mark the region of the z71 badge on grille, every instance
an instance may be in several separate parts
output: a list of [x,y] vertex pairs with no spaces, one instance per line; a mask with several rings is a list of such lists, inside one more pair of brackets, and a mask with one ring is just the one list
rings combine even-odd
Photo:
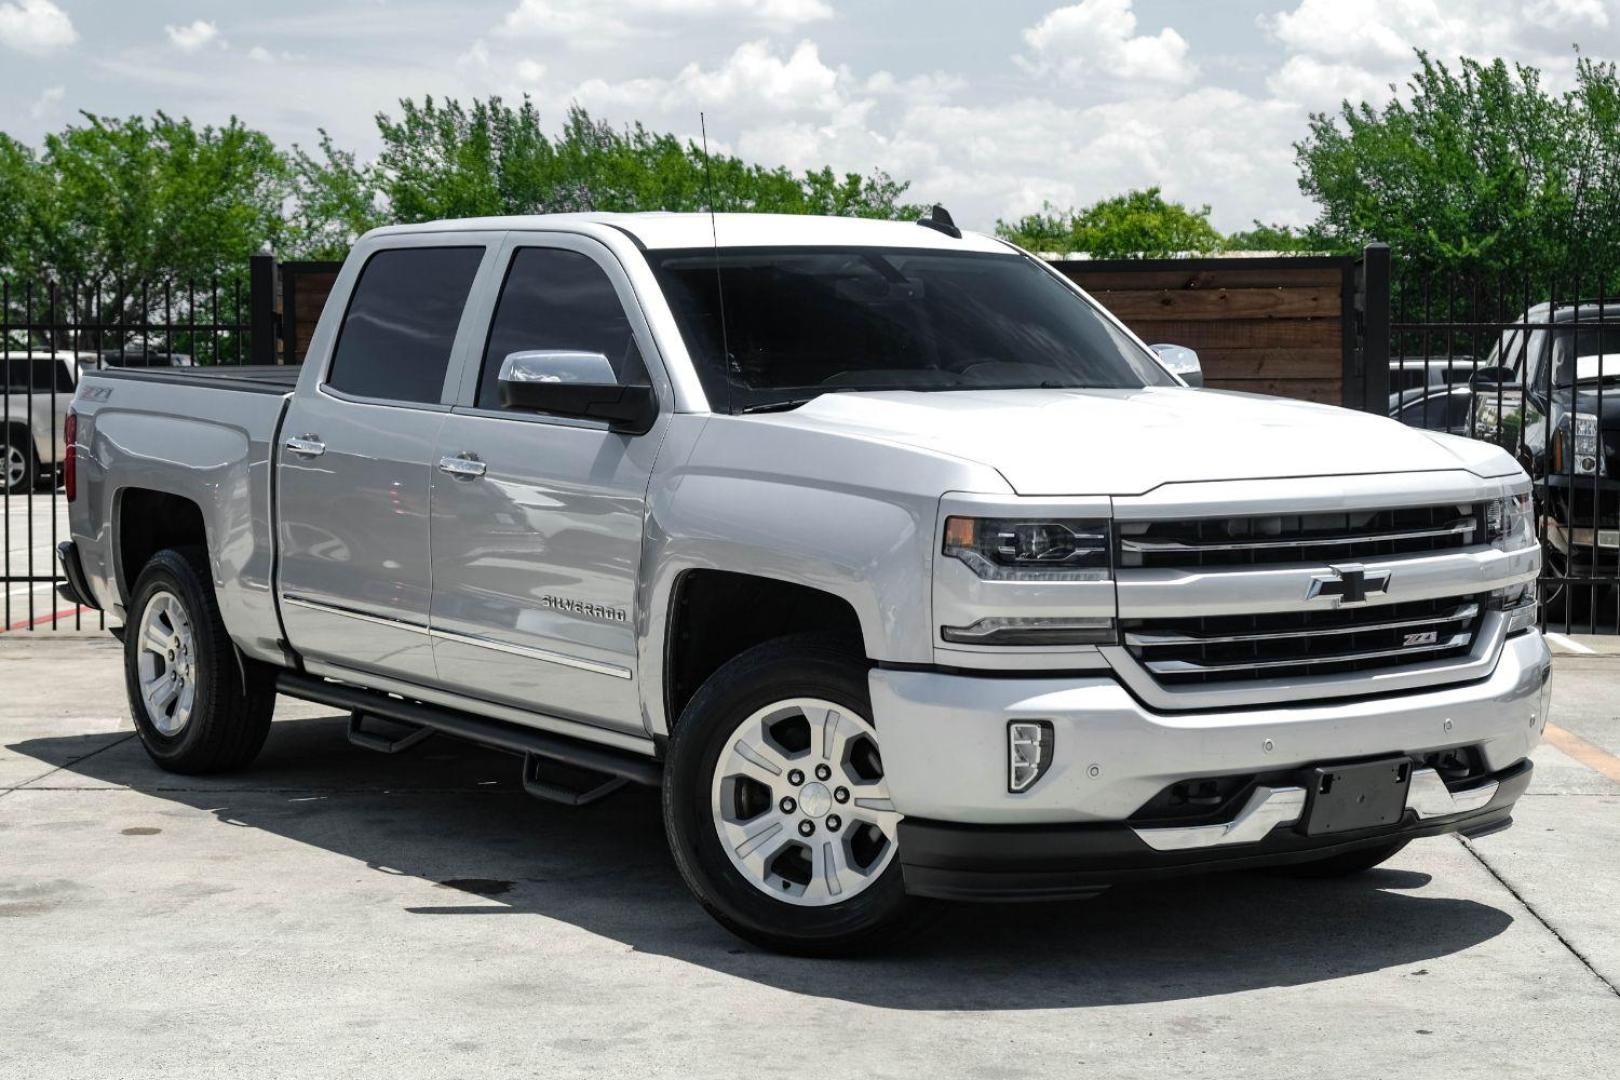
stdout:
[[1438,631],[1426,631],[1424,632],[1405,634],[1403,640],[1403,648],[1436,644],[1438,639]]

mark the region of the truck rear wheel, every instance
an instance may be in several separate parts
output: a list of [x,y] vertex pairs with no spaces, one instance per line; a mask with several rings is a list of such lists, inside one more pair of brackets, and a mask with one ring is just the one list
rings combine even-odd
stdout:
[[204,551],[194,548],[160,550],[141,571],[128,612],[124,644],[127,691],[136,728],[148,755],[165,770],[191,774],[224,771],[248,765],[258,753],[268,732],[275,701],[274,686],[264,666],[239,658],[222,622]]
[[799,636],[757,646],[732,659],[703,684],[680,716],[670,744],[663,798],[666,829],[679,871],[696,897],[715,919],[741,937],[774,950],[807,955],[847,954],[882,945],[913,925],[921,902],[905,896],[897,854],[898,815],[890,801],[869,702],[865,661],[825,639]]

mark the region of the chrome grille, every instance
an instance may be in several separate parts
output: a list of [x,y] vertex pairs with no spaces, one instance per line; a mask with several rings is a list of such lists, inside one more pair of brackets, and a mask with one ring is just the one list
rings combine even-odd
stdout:
[[1466,504],[1323,513],[1217,517],[1155,522],[1119,522],[1117,565],[1123,568],[1187,568],[1305,562],[1354,561],[1382,556],[1436,553],[1468,547],[1482,541],[1481,509]]
[[1467,655],[1482,621],[1486,597],[1470,596],[1396,603],[1382,606],[1169,619],[1127,619],[1120,622],[1127,650],[1163,685],[1185,685],[1342,674],[1353,671],[1378,670]]

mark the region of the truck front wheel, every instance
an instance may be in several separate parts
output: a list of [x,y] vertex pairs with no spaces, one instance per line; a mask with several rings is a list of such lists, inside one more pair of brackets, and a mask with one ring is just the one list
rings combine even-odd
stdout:
[[919,902],[905,895],[897,856],[897,814],[890,799],[868,695],[865,661],[826,639],[799,637],[758,645],[728,662],[703,684],[680,716],[670,743],[663,800],[666,829],[680,872],[697,899],[723,925],[745,939],[778,951],[810,955],[846,954],[881,945],[915,924]]
[[136,727],[148,755],[167,771],[192,774],[223,771],[245,766],[257,755],[268,732],[275,701],[274,685],[262,665],[238,657],[221,618],[204,552],[198,548],[160,550],[141,571],[128,612],[124,643],[127,693]]

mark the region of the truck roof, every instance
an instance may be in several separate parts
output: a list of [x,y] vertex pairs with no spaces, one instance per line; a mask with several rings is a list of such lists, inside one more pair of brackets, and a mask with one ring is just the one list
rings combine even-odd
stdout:
[[585,231],[580,226],[607,226],[625,232],[648,250],[707,248],[778,247],[820,246],[901,248],[1006,253],[1010,247],[991,237],[964,231],[959,240],[913,222],[809,215],[722,213],[711,216],[706,213],[645,212],[641,213],[574,213],[453,219],[387,227],[373,231],[369,236],[452,231]]

